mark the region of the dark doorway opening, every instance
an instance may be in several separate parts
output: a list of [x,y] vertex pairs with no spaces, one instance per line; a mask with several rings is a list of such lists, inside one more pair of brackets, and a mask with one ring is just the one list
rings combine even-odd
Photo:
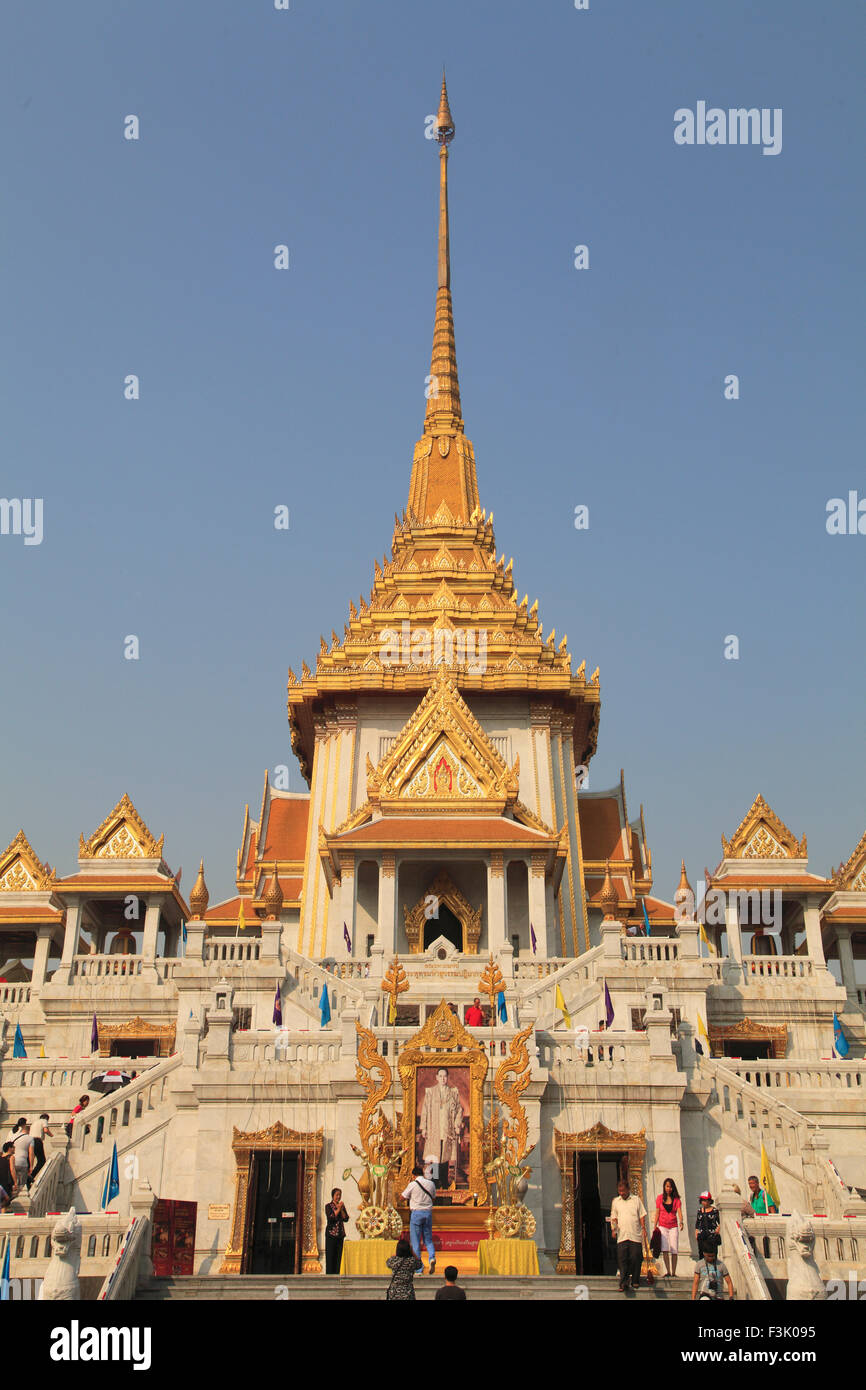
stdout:
[[425,921],[424,934],[424,950],[441,935],[459,951],[463,951],[463,932],[462,925],[459,920],[446,904],[440,902],[439,906],[438,917],[431,917]]
[[586,1275],[609,1275],[617,1272],[616,1243],[612,1237],[608,1219],[620,1177],[628,1178],[628,1160],[626,1154],[618,1154],[586,1152],[575,1155],[575,1220],[576,1248],[578,1255],[577,1272]]
[[768,1041],[749,1041],[737,1039],[737,1040],[724,1042],[724,1056],[746,1060],[768,1059],[773,1057],[772,1044]]
[[113,1057],[147,1057],[157,1055],[158,1045],[154,1039],[145,1039],[125,1038],[121,1039],[112,1039],[109,1055]]
[[247,1228],[241,1273],[282,1275],[296,1273],[300,1270],[301,1255],[303,1158],[301,1154],[282,1151],[263,1151],[251,1155],[248,1194]]

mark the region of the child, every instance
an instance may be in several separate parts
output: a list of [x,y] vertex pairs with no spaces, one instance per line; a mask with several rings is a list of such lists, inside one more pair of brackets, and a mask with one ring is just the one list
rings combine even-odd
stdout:
[[695,1236],[699,1251],[706,1245],[710,1245],[713,1250],[717,1252],[721,1243],[720,1226],[720,1213],[714,1205],[711,1192],[707,1190],[701,1193],[699,1197],[700,1204],[696,1219]]
[[707,1241],[702,1248],[702,1260],[696,1265],[691,1296],[693,1300],[724,1300],[723,1281],[726,1285],[729,1299],[734,1299],[734,1287],[728,1270],[724,1262],[718,1259],[715,1246]]

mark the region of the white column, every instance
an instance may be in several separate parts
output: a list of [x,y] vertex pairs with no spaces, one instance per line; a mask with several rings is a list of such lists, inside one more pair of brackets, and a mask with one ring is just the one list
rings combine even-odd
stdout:
[[53,983],[67,984],[71,983],[71,974],[73,959],[78,949],[81,925],[82,907],[81,899],[76,898],[69,904],[67,911],[62,954],[60,966],[55,974]]
[[345,852],[340,855],[340,866],[341,876],[339,893],[335,895],[340,916],[338,930],[343,946],[343,924],[345,924],[351,939],[353,956],[363,956],[365,943],[355,941],[355,890],[356,884],[354,855]]
[[505,920],[505,901],[503,852],[490,850],[487,867],[487,901],[488,951],[497,954],[505,942],[506,931]]
[[743,952],[739,918],[738,895],[735,893],[727,895],[725,903],[725,923],[728,941],[728,956],[738,964],[742,964]]
[[804,903],[804,914],[808,953],[814,964],[821,966],[826,966],[822,940],[820,918],[820,910],[815,900],[811,899]]
[[851,928],[847,926],[836,926],[836,932],[841,973],[843,986],[850,997],[857,1001],[856,969],[850,937]]
[[38,993],[45,982],[52,938],[52,928],[48,926],[39,926],[34,951],[34,958],[31,983],[31,998]]
[[147,900],[142,945],[142,960],[152,963],[156,957],[157,940],[162,896],[158,895],[149,895]]
[[[384,962],[386,966],[396,952],[396,861],[394,852],[382,851],[379,873],[378,924],[378,941],[384,949]],[[420,945],[423,949],[423,938]]]
[[[546,856],[542,854],[531,855],[528,865],[528,901],[530,925],[535,932],[539,953],[546,957],[551,954],[547,928],[547,895],[545,889],[545,878],[544,869]],[[553,955],[559,954],[554,950]]]

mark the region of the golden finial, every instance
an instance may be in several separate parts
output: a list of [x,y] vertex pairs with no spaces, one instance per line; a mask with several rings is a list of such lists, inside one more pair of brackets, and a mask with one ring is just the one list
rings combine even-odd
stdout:
[[439,107],[436,125],[436,138],[439,143],[447,145],[454,138],[455,128],[448,101],[445,73],[443,68],[443,75]]
[[382,991],[386,993],[390,999],[389,1007],[390,1021],[393,1025],[396,1021],[396,1012],[399,995],[409,989],[409,981],[397,955],[395,955],[390,964],[381,985]]
[[209,900],[209,895],[204,876],[202,859],[197,877],[189,898],[190,907],[195,919],[202,919],[207,908]]
[[496,1016],[495,1000],[498,994],[504,990],[505,984],[499,967],[495,962],[491,952],[481,978],[478,983],[479,991],[488,995],[490,1006],[490,1026],[494,1027]]
[[678,893],[692,893],[691,885],[688,880],[684,859],[681,862],[681,876],[678,888]]
[[598,901],[603,910],[603,917],[604,921],[613,920],[618,906],[618,896],[612,881],[610,869],[610,861],[607,860],[605,878]]
[[275,863],[273,877],[264,897],[264,902],[266,910],[266,920],[278,920],[283,903],[284,897],[279,881],[277,865]]

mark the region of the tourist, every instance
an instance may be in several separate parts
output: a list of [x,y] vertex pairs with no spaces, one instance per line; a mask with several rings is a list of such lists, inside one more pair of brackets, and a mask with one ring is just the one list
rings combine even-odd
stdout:
[[454,1265],[445,1266],[444,1275],[445,1283],[437,1291],[434,1301],[465,1301],[467,1297],[465,1290],[457,1286],[458,1270]]
[[691,1296],[692,1300],[724,1300],[723,1281],[726,1285],[729,1299],[734,1300],[734,1286],[727,1266],[718,1258],[716,1246],[708,1241],[701,1249],[701,1259],[695,1267]]
[[618,1196],[612,1201],[610,1218],[612,1233],[617,1243],[617,1260],[619,1275],[619,1292],[626,1292],[630,1284],[634,1289],[639,1288],[642,1254],[647,1241],[646,1223],[646,1210],[638,1195],[629,1192],[629,1184],[624,1178],[618,1182]]
[[342,1253],[345,1236],[345,1223],[350,1219],[342,1198],[341,1188],[333,1188],[331,1194],[331,1201],[325,1206],[326,1224],[326,1274],[339,1274],[341,1270]]
[[719,1210],[714,1206],[712,1195],[709,1190],[704,1190],[699,1197],[699,1207],[695,1227],[695,1237],[699,1251],[708,1243],[717,1251],[721,1243],[720,1225],[721,1221]]
[[750,1194],[751,1215],[762,1215],[777,1214],[778,1208],[773,1204],[765,1190],[761,1187],[759,1178],[755,1175],[751,1175],[748,1179]]
[[15,1126],[10,1133],[10,1139],[13,1143],[22,1133],[26,1131],[28,1124],[26,1117],[20,1117],[17,1121]]
[[660,1250],[664,1260],[666,1277],[675,1277],[678,1257],[678,1236],[683,1227],[682,1203],[675,1182],[671,1177],[664,1180],[662,1192],[656,1199],[656,1210],[654,1230],[659,1229],[661,1241]]
[[465,1023],[467,1027],[479,1027],[484,1025],[484,1016],[480,1006],[480,997],[475,997],[472,1004],[468,1006],[465,1012]]
[[387,1259],[386,1263],[393,1276],[386,1292],[386,1301],[415,1301],[414,1274],[423,1267],[420,1257],[414,1253],[411,1244],[402,1237],[397,1243],[395,1255]]
[[45,1136],[53,1137],[52,1132],[48,1126],[49,1116],[47,1112],[42,1112],[38,1119],[31,1123],[30,1131],[34,1146],[35,1160],[31,1174],[31,1180],[35,1179],[38,1173],[45,1165],[46,1159],[43,1140]]
[[70,1118],[65,1127],[66,1132],[68,1137],[71,1137],[74,1123],[74,1117],[88,1107],[90,1102],[90,1097],[86,1094],[80,1096],[78,1104],[74,1107]]
[[13,1146],[16,1183],[19,1188],[26,1185],[29,1191],[34,1155],[34,1144],[29,1132],[29,1126],[25,1122],[22,1130],[20,1120],[16,1132],[16,1136],[12,1142]]
[[429,1259],[428,1274],[434,1274],[436,1262],[432,1216],[436,1186],[432,1179],[425,1178],[423,1168],[417,1164],[413,1167],[413,1180],[401,1195],[410,1204],[410,1234],[411,1250],[420,1263],[420,1250],[422,1236],[425,1243]]
[[10,1139],[2,1145],[2,1152],[0,1152],[0,1186],[6,1195],[5,1200],[2,1204],[4,1210],[8,1207],[10,1200],[16,1195],[17,1187],[14,1163],[14,1146]]

